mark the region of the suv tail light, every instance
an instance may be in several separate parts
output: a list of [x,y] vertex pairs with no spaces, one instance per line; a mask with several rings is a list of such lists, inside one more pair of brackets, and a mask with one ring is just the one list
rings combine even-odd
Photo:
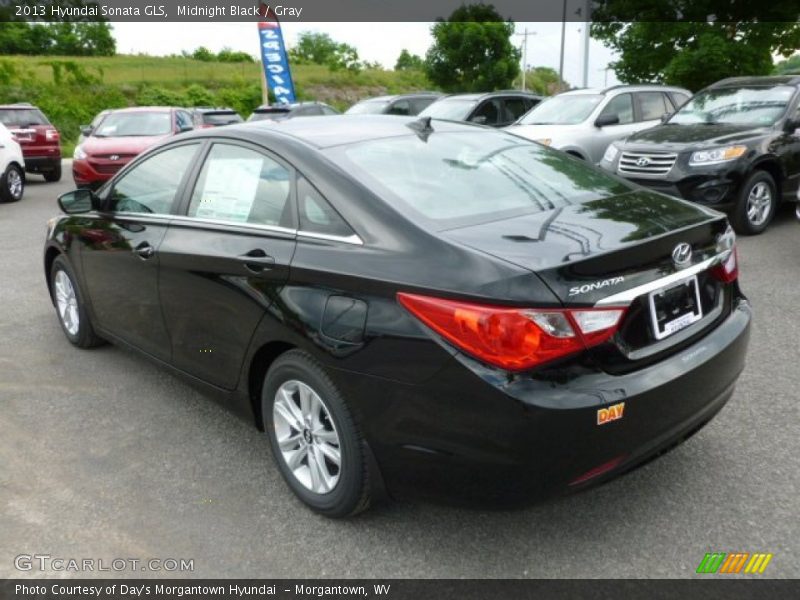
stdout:
[[731,283],[738,278],[738,253],[736,247],[734,246],[724,261],[710,270],[711,275],[723,283]]
[[579,309],[557,309],[515,308],[492,306],[403,293],[397,293],[399,303],[427,326],[462,350],[490,364],[511,371],[520,371],[581,351],[604,342],[614,335],[625,312],[625,308]]
[[46,132],[46,140],[49,141],[57,141],[60,139],[60,135],[58,131],[55,129],[47,129]]

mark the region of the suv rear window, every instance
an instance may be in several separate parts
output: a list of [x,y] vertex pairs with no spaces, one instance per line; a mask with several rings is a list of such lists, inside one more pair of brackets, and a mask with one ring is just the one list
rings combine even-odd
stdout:
[[523,214],[543,211],[627,192],[629,188],[620,181],[551,149],[502,132],[479,131],[431,133],[425,141],[416,135],[378,139],[329,149],[348,172],[356,172],[360,180],[406,216],[432,222],[441,229]]
[[49,125],[51,124],[39,109],[30,107],[24,108],[0,108],[0,120],[6,127],[13,126]]
[[242,122],[242,118],[235,111],[222,111],[218,112],[210,112],[202,113],[202,120],[204,124],[215,125],[219,126]]

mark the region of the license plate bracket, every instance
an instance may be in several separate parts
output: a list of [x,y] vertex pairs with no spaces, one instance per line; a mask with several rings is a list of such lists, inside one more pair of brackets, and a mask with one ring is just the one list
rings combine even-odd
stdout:
[[692,276],[677,283],[651,292],[649,296],[649,303],[652,327],[656,339],[661,340],[687,327],[700,320],[703,316],[697,276]]

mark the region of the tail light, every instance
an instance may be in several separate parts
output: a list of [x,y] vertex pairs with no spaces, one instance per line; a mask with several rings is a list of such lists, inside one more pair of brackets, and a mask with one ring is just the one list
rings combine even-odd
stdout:
[[711,275],[723,283],[733,283],[738,277],[738,253],[736,247],[734,246],[725,259],[719,264],[710,270]]
[[499,307],[403,293],[397,293],[399,303],[431,329],[462,350],[490,364],[510,371],[520,371],[579,352],[602,343],[614,335],[625,312],[625,308],[579,309],[547,309]]
[[49,141],[57,141],[60,139],[60,135],[58,131],[55,129],[47,129],[46,132],[46,140]]

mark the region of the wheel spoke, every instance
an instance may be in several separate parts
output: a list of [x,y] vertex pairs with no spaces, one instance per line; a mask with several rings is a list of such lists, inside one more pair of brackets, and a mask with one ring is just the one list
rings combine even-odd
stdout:
[[284,452],[284,457],[286,460],[287,465],[291,471],[295,471],[301,464],[303,459],[307,456],[307,447],[301,447],[296,450],[288,452]]
[[291,408],[295,406],[293,400],[284,393],[283,393],[284,398],[275,401],[274,411],[284,420],[286,424],[297,432],[301,432],[303,428],[302,420],[298,418],[296,411]]
[[325,485],[321,467],[318,462],[317,457],[314,453],[310,452],[308,454],[308,466],[310,471],[312,491],[318,493],[322,493],[328,490],[324,489]]
[[321,427],[319,429],[311,431],[318,440],[330,443],[338,444],[339,440],[338,436],[335,431],[328,430]]
[[301,383],[298,387],[298,392],[300,400],[300,411],[301,411],[303,420],[310,420],[311,416],[311,402],[312,392],[309,387]]
[[337,466],[339,466],[341,461],[340,450],[334,446],[324,443],[319,443],[314,446],[333,463]]
[[280,447],[283,451],[291,450],[295,450],[298,446],[303,437],[302,433],[296,433],[292,435],[291,434],[277,440]]

